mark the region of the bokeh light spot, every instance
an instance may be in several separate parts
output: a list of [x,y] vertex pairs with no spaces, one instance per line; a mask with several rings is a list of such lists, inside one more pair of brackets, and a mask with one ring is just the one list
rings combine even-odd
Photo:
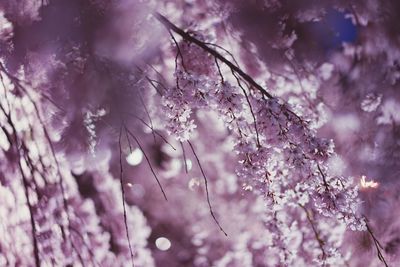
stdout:
[[162,251],[166,251],[166,250],[170,249],[171,245],[171,244],[170,240],[164,237],[160,237],[156,239],[155,243],[157,248]]
[[136,166],[140,164],[142,162],[143,158],[143,152],[138,148],[137,148],[133,150],[126,158],[127,163],[132,166]]

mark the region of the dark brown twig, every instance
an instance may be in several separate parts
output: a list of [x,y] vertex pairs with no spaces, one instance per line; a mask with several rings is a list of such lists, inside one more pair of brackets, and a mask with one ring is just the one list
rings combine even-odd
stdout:
[[38,243],[37,236],[37,231],[34,218],[34,213],[29,194],[29,183],[27,178],[23,170],[21,162],[21,155],[18,142],[19,139],[17,135],[17,131],[12,120],[10,115],[6,112],[2,105],[0,105],[0,108],[6,117],[8,122],[12,129],[13,137],[16,143],[15,147],[17,151],[16,152],[18,156],[18,165],[20,173],[22,177],[22,182],[24,189],[24,193],[26,198],[28,209],[29,210],[31,227],[33,244],[33,251],[35,262],[35,267],[40,267],[41,263],[39,253]]
[[365,221],[366,219],[366,224],[367,230],[369,234],[373,240],[375,247],[377,251],[378,259],[383,263],[385,267],[389,267],[389,266],[386,261],[383,255],[382,251],[383,247],[382,246],[378,240],[375,236],[372,230],[367,221],[367,219],[364,215]]
[[140,91],[139,89],[138,93],[140,101],[142,105],[149,120],[149,123],[151,127],[152,131],[153,139],[154,139],[154,143],[156,143],[156,137],[153,129],[154,129],[153,121],[152,120],[148,109],[140,92]]
[[201,164],[196,152],[195,151],[190,141],[187,141],[196,159],[201,172],[203,176],[205,185],[207,202],[208,204],[210,213],[215,222],[219,228],[224,234],[225,236],[229,236],[227,234],[222,227],[216,217],[213,211],[210,199],[209,191],[208,186],[208,180],[204,171]]
[[312,229],[316,240],[317,240],[319,246],[322,254],[322,259],[324,260],[326,257],[326,253],[324,247],[324,242],[321,238],[311,217],[311,215],[309,211],[308,211],[306,207],[300,204],[298,205],[303,209],[306,214],[306,217],[311,226]]
[[130,112],[122,112],[134,117],[138,120],[148,128],[152,131],[153,131],[154,134],[158,136],[168,145],[174,150],[176,151],[177,149],[169,142],[168,141],[165,137],[156,130],[154,129],[143,120],[143,119],[136,115]]
[[257,122],[254,111],[247,93],[245,89],[242,85],[240,81],[239,77],[237,77],[235,73],[232,70],[232,75],[235,77],[240,88],[241,88],[244,95],[249,106],[250,111],[253,119],[255,132],[256,134],[256,138],[257,146],[260,147],[261,147],[261,143],[260,142],[258,129]]
[[149,158],[148,157],[140,143],[137,137],[125,126],[124,127],[125,131],[133,138],[141,150],[149,166],[152,173],[155,178],[160,189],[166,201],[168,201],[166,194],[162,186],[160,181],[153,168]]
[[221,78],[221,83],[224,84],[224,78],[221,71],[218,61],[218,59],[216,58],[214,58],[216,66],[217,66],[218,72]]
[[123,212],[124,222],[128,243],[131,259],[132,266],[134,266],[134,257],[133,250],[131,244],[127,219],[126,205],[125,202],[125,192],[123,180],[123,173],[122,154],[122,147],[121,143],[122,135],[122,126],[121,124],[118,142],[119,146],[119,154],[120,174],[120,178],[119,176],[121,190],[122,196]]
[[188,168],[187,164],[186,155],[183,143],[181,141],[180,143],[181,147],[183,156],[183,158],[185,169],[186,175],[188,172]]

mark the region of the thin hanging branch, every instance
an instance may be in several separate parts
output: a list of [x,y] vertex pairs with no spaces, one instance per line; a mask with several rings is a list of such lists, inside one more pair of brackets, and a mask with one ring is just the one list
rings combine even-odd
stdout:
[[204,42],[204,44],[213,46],[218,48],[222,50],[228,54],[232,59],[236,65],[238,68],[239,66],[239,64],[232,53],[223,47],[217,44],[212,43],[208,42]]
[[219,228],[224,234],[225,236],[229,236],[227,234],[222,227],[216,217],[213,211],[210,199],[209,191],[208,186],[208,180],[204,171],[201,164],[196,152],[195,151],[190,141],[187,141],[196,159],[201,172],[204,179],[205,186],[206,192],[207,203],[208,203],[210,213],[215,222]]
[[153,129],[154,129],[153,121],[152,120],[148,109],[140,92],[140,90],[138,90],[138,93],[140,101],[142,105],[149,120],[149,123],[151,127],[153,137],[154,141],[155,144],[156,142],[156,137]]
[[166,86],[164,85],[160,82],[156,80],[150,78],[146,75],[145,77],[146,79],[157,92],[160,95],[162,95],[160,90],[158,88],[154,83],[155,83],[162,86],[164,90],[166,90]]
[[183,158],[185,169],[186,174],[188,173],[188,169],[186,157],[186,154],[183,143],[181,141],[180,143],[181,147],[183,156]]
[[[10,114],[5,111],[4,107],[0,106],[0,108],[3,112],[6,117],[8,122],[13,130],[13,134],[15,141],[17,144],[17,151],[19,159],[18,163],[23,180],[24,187],[27,201],[29,209],[32,209],[30,202],[29,193],[28,191],[29,187],[29,183],[26,176],[23,172],[21,162],[23,158],[29,169],[32,178],[32,182],[37,189],[38,185],[35,179],[35,173],[37,173],[42,177],[45,184],[49,182],[45,179],[47,171],[43,162],[41,155],[37,156],[39,157],[38,161],[40,162],[42,167],[42,171],[35,165],[29,155],[29,150],[23,140],[20,140],[18,145],[18,137],[16,133],[17,131],[14,125]],[[71,239],[70,240],[71,245],[77,254],[82,264],[83,264],[82,258],[80,253]],[[66,236],[64,226],[59,223],[58,224],[61,229],[62,236],[64,241],[66,240]],[[10,113],[11,111],[11,106],[8,100],[7,96],[7,92],[4,90],[4,95]],[[8,139],[11,145],[13,144],[7,131],[3,128],[2,128]],[[35,224],[32,224],[32,230],[36,235],[36,229]],[[34,139],[33,132],[32,128],[30,128],[30,136]],[[5,90],[5,87],[2,75],[0,74],[1,81]],[[28,116],[24,108],[22,111],[25,116]],[[32,215],[32,219],[31,223],[34,223],[33,217]],[[34,142],[39,150],[35,139]],[[69,230],[72,224],[69,224]],[[21,156],[21,149],[23,153]],[[69,217],[67,217],[67,218],[69,223]]]
[[[56,166],[56,170],[58,178],[57,182],[60,188],[61,192],[63,205],[67,220],[67,227],[69,231],[71,226],[71,221],[68,209],[69,205],[67,199],[65,189],[63,182],[63,177],[60,170],[60,166],[57,158],[55,150],[48,131],[44,121],[40,113],[39,107],[26,88],[21,84],[19,79],[8,72],[6,68],[0,62],[0,69],[10,80],[14,85],[18,89],[25,93],[29,100],[32,104],[34,108],[36,116],[41,124],[45,138],[49,146],[51,154],[54,160]],[[65,232],[64,225],[59,224],[61,231],[63,240],[67,241],[67,236]],[[71,237],[68,240],[73,248],[77,254],[80,259],[81,257],[80,252],[76,248]],[[4,89],[5,89],[4,81],[2,76],[0,72],[1,81],[3,85]],[[7,99],[8,106],[11,112],[11,108]],[[7,96],[7,92],[5,90],[5,97]],[[27,151],[27,148],[24,149]]]
[[217,69],[221,79],[221,83],[224,84],[224,78],[222,74],[221,69],[218,62],[218,59],[214,57],[215,63],[217,67]]
[[186,68],[185,68],[183,56],[180,49],[179,45],[173,34],[172,34],[170,30],[169,33],[175,44],[177,48],[177,52],[178,52],[176,57],[175,60],[175,64],[177,68],[177,60],[178,54],[181,59],[181,62],[183,69],[187,72]]
[[160,189],[166,201],[168,201],[166,194],[156,173],[155,172],[149,159],[143,148],[140,143],[137,137],[125,126],[124,127],[125,131],[133,138],[143,153],[152,173],[155,178]]
[[168,145],[174,150],[176,151],[177,149],[161,134],[151,126],[144,121],[143,119],[136,115],[130,112],[122,112],[129,115],[130,115],[134,117],[138,120],[148,128],[156,135],[158,136]]
[[255,132],[256,134],[256,138],[257,146],[260,147],[261,147],[261,142],[260,142],[258,129],[257,122],[254,111],[247,93],[245,89],[242,85],[240,81],[239,77],[237,77],[235,73],[232,70],[232,75],[235,77],[240,88],[241,88],[244,95],[247,103],[249,106],[250,111],[253,119]]
[[[29,185],[26,177],[24,173],[23,174],[23,169],[19,158],[18,162],[19,169],[22,176],[24,191],[30,216],[30,220],[32,232],[33,244],[33,249],[35,261],[35,266],[40,267],[41,265],[38,246],[38,241],[36,235],[37,235],[37,231],[34,218],[33,209],[29,195]],[[20,152],[18,152],[19,157],[20,157]]]
[[[90,261],[92,262],[93,266],[99,266],[100,264],[96,259],[94,253],[90,247],[89,244],[88,245],[84,236],[82,236],[82,235],[78,230],[71,226],[70,228],[71,234],[72,232],[74,233],[80,238],[83,244],[86,248],[90,256]],[[83,262],[82,261],[82,266],[84,266]],[[79,257],[80,258],[81,258],[80,254]],[[86,236],[87,238],[87,233]]]
[[325,260],[326,258],[326,253],[324,247],[324,242],[321,238],[315,225],[313,219],[312,221],[311,215],[308,209],[304,206],[300,204],[298,205],[303,209],[306,214],[307,221],[309,222],[313,231],[316,241],[317,241],[322,254],[322,259]]
[[[11,118],[10,114],[7,113],[2,105],[0,105],[0,108],[6,118],[8,123],[12,129],[12,134],[14,139],[16,143],[16,152],[18,156],[18,165],[19,171],[22,177],[22,183],[24,188],[24,192],[27,203],[28,208],[30,217],[31,231],[33,243],[33,251],[35,262],[35,267],[40,267],[41,263],[39,253],[38,243],[37,236],[37,231],[35,223],[33,209],[30,198],[29,193],[29,183],[27,178],[23,170],[21,162],[21,155],[18,142],[19,139],[17,135],[17,131]],[[9,144],[13,144],[12,142]]]
[[[57,158],[55,150],[48,131],[40,113],[39,108],[37,104],[32,97],[26,88],[20,83],[19,79],[8,72],[4,65],[0,63],[0,69],[11,81],[15,87],[23,91],[30,101],[34,107],[35,113],[42,127],[46,141],[47,141],[50,148],[51,154],[54,160],[56,167],[57,175],[59,178],[58,183],[60,188],[63,201],[63,204],[65,211],[68,223],[68,228],[70,225],[70,219],[68,209],[68,204],[67,200],[64,186],[63,181],[63,177],[60,170],[60,166]],[[70,240],[71,244],[73,242]]]
[[133,250],[131,244],[127,219],[126,205],[125,202],[125,192],[123,180],[123,173],[122,154],[122,147],[121,143],[122,135],[122,124],[120,128],[118,143],[119,145],[119,155],[120,173],[120,177],[119,177],[122,196],[124,222],[128,243],[131,259],[132,266],[134,266],[134,257]]
[[155,83],[162,86],[165,91],[166,89],[166,87],[162,82],[152,79],[147,75],[145,73],[143,69],[136,65],[136,67],[150,84],[156,91],[159,95],[162,95],[161,92],[154,83]]
[[389,266],[386,261],[383,255],[382,251],[383,247],[382,246],[378,240],[375,236],[372,230],[367,221],[368,221],[366,217],[364,215],[365,221],[366,219],[366,224],[367,230],[373,241],[376,249],[377,251],[378,259],[383,263],[385,267],[389,267]]

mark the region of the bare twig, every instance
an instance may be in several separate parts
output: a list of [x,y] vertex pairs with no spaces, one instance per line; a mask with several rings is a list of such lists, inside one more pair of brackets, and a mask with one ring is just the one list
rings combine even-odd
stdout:
[[22,86],[18,78],[15,77],[7,71],[7,69],[0,62],[0,70],[7,75],[7,76],[17,88],[23,91],[30,101],[34,107],[35,113],[42,127],[46,141],[47,141],[50,148],[51,154],[54,160],[56,167],[57,174],[59,178],[58,182],[61,192],[63,200],[63,204],[66,214],[68,222],[68,225],[70,225],[70,221],[68,209],[68,204],[63,183],[62,176],[60,169],[60,165],[56,156],[55,150],[49,134],[40,113],[39,108],[34,100],[26,88]]
[[254,111],[247,93],[245,89],[242,85],[240,81],[239,77],[237,77],[235,73],[232,71],[233,76],[235,77],[240,88],[241,88],[244,95],[249,106],[250,112],[251,112],[254,124],[255,131],[256,135],[257,146],[260,147],[261,147],[261,143],[260,142],[258,129],[257,122]]
[[120,173],[120,177],[119,177],[122,196],[124,222],[128,243],[131,259],[132,266],[134,266],[134,257],[133,250],[131,244],[128,226],[125,199],[125,192],[123,180],[123,173],[122,154],[122,147],[121,143],[122,131],[122,126],[121,124],[118,142],[119,146],[119,155]]
[[5,111],[4,107],[0,105],[0,108],[6,117],[8,122],[12,129],[12,131],[13,137],[16,143],[16,146],[15,146],[18,157],[18,165],[20,173],[22,177],[22,182],[24,189],[24,193],[26,198],[28,209],[29,210],[31,227],[33,244],[33,252],[35,261],[35,265],[36,267],[40,267],[41,263],[39,253],[38,243],[37,236],[37,231],[34,218],[33,207],[32,207],[30,198],[29,193],[29,183],[27,178],[23,170],[23,168],[21,162],[21,156],[18,141],[19,139],[17,135],[17,131],[12,120],[10,115]]
[[204,171],[201,164],[196,152],[195,151],[190,141],[187,141],[196,159],[201,172],[203,176],[205,185],[207,202],[208,204],[210,213],[215,222],[219,228],[223,233],[225,236],[229,236],[227,234],[222,227],[216,217],[213,211],[210,199],[208,185],[208,180]]
[[186,175],[188,172],[188,168],[187,164],[186,155],[183,143],[181,141],[180,143],[181,147],[183,156],[183,158],[185,169]]
[[142,123],[147,127],[154,132],[154,134],[158,136],[167,144],[174,150],[176,151],[176,148],[169,142],[168,141],[165,137],[156,130],[151,127],[153,126],[148,125],[143,119],[136,115],[130,112],[122,112],[134,117]]
[[[20,172],[22,176],[23,186],[28,208],[30,216],[30,220],[32,232],[33,244],[33,248],[35,261],[35,265],[39,267],[41,266],[39,254],[38,244],[37,237],[36,238],[37,231],[34,219],[33,209],[29,195],[29,185],[26,177],[23,171],[22,165],[20,160],[18,160],[18,164]],[[18,151],[19,156],[20,158],[20,155]]]
[[319,164],[317,164],[318,171],[319,171],[323,179],[324,186],[327,191],[329,192],[330,190],[328,183],[327,183],[325,175],[321,168]]
[[[140,71],[142,75],[144,75],[145,78],[151,85],[156,91],[159,95],[162,95],[161,92],[154,83],[161,85],[164,89],[165,90],[166,90],[166,86],[163,83],[156,80],[152,79],[147,75],[145,73],[143,69],[136,65],[136,68]],[[150,65],[153,69],[155,68]]]
[[152,130],[153,140],[154,138],[154,143],[156,143],[156,139],[155,134],[153,129],[154,129],[153,121],[152,120],[149,112],[146,105],[140,92],[139,90],[138,92],[139,98],[142,105],[149,120],[150,125]]
[[377,253],[379,260],[383,263],[385,267],[389,267],[389,266],[386,261],[383,255],[382,251],[383,247],[382,246],[378,240],[375,236],[372,230],[367,221],[367,218],[364,216],[365,217],[367,230],[369,234],[373,240],[375,247],[377,251]]
[[[38,160],[43,168],[41,172],[38,167],[35,166],[32,159],[29,155],[29,150],[22,139],[18,142],[17,130],[15,128],[10,114],[6,112],[4,108],[1,105],[0,108],[3,112],[7,119],[9,124],[13,130],[14,139],[17,145],[17,151],[19,159],[19,164],[24,184],[24,188],[28,189],[29,185],[26,175],[22,171],[21,166],[21,159],[23,158],[28,167],[30,171],[32,184],[33,183],[37,189],[38,185],[35,179],[35,172],[39,174],[43,179],[43,181],[47,186],[48,182],[45,178],[46,177],[45,173],[48,173],[45,166],[41,156],[39,153]],[[72,240],[70,240],[71,245],[77,254],[82,263],[83,263],[81,255],[79,251],[74,244]],[[38,145],[34,137],[34,134],[32,128],[29,128],[30,134],[38,150],[39,150]],[[66,236],[64,226],[58,223],[61,229],[62,236],[64,241],[66,240]],[[11,106],[8,100],[6,91],[4,91],[4,96],[6,100],[9,110],[11,113]],[[13,143],[10,139],[10,137],[5,129],[3,130],[9,140],[11,145]],[[26,196],[28,205],[30,206],[30,202],[29,198],[28,191],[26,191]],[[28,97],[32,102],[35,107],[35,111],[38,112],[38,111],[32,98],[28,94]],[[45,127],[43,122],[38,113],[37,114],[43,127]],[[71,225],[69,219],[68,212],[67,215],[69,230]],[[6,88],[3,82],[3,78],[0,73],[0,77],[3,84],[4,90]],[[23,108],[22,112],[27,116],[26,112]],[[32,228],[36,233],[36,230],[33,224]],[[21,155],[21,150],[23,151],[23,155]],[[3,73],[6,70],[2,69]],[[67,208],[65,204],[64,203],[64,207]],[[58,172],[60,174],[59,169]],[[43,130],[46,131],[46,129]]]
[[133,138],[139,147],[142,151],[143,155],[144,155],[147,162],[153,175],[154,176],[161,191],[166,201],[168,201],[166,194],[164,190],[158,177],[155,172],[149,159],[143,148],[140,143],[137,137],[125,126],[124,127],[125,131]]
[[[180,49],[179,45],[175,38],[173,34],[169,31],[170,35],[174,42],[177,48],[178,53],[177,56],[178,54],[181,58],[181,62],[183,69],[187,72],[186,68],[185,68],[183,56]],[[177,58],[175,58],[176,68],[177,66]]]
[[228,54],[232,59],[236,65],[238,68],[239,66],[239,64],[235,58],[232,53],[223,47],[217,44],[212,43],[208,42],[204,42],[204,44],[214,46],[222,50]]
[[158,84],[162,86],[165,91],[167,88],[164,84],[156,80],[152,79],[147,76],[145,76],[146,79],[157,92],[160,95],[162,95],[161,92],[154,83]]
[[221,78],[221,83],[224,84],[224,78],[221,71],[218,61],[218,59],[214,57],[215,62],[218,70],[218,72]]
[[324,260],[326,257],[326,253],[324,247],[324,242],[321,238],[315,225],[311,217],[311,215],[309,211],[308,211],[306,207],[300,204],[298,205],[303,209],[306,214],[306,217],[311,226],[312,229],[316,240],[317,240],[319,246],[322,254],[322,259]]

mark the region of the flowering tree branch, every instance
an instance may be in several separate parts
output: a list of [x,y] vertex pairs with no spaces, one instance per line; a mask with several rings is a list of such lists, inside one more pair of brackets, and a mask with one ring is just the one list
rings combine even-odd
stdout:
[[216,58],[227,65],[232,70],[237,73],[245,80],[255,88],[260,91],[260,93],[268,98],[275,98],[268,92],[251,77],[238,67],[215,50],[211,48],[204,42],[203,42],[182,30],[171,22],[164,16],[159,13],[155,13],[154,16],[168,29],[173,31],[178,34],[183,38],[188,41],[197,45]]
[[[0,237],[0,266],[135,266],[139,267],[170,266],[291,266],[306,267],[395,265],[399,261],[398,204],[397,193],[400,183],[395,182],[399,165],[398,129],[400,104],[396,90],[400,81],[398,28],[397,2],[372,0],[366,5],[359,0],[314,3],[307,0],[295,5],[290,1],[158,1],[98,0],[94,1],[4,0],[0,6]],[[167,201],[164,183],[168,184],[168,203],[159,203],[158,189]],[[343,32],[341,21],[347,21],[346,29],[354,29],[353,39]],[[167,44],[158,38],[165,29],[172,42]],[[157,11],[173,12],[174,22]],[[54,18],[59,16],[72,23],[63,23]],[[373,227],[382,223],[386,224],[376,232]],[[179,25],[195,25],[195,31]],[[334,32],[334,39],[330,38],[326,32]],[[362,235],[351,231],[366,231]],[[193,193],[185,194],[186,187]]]

